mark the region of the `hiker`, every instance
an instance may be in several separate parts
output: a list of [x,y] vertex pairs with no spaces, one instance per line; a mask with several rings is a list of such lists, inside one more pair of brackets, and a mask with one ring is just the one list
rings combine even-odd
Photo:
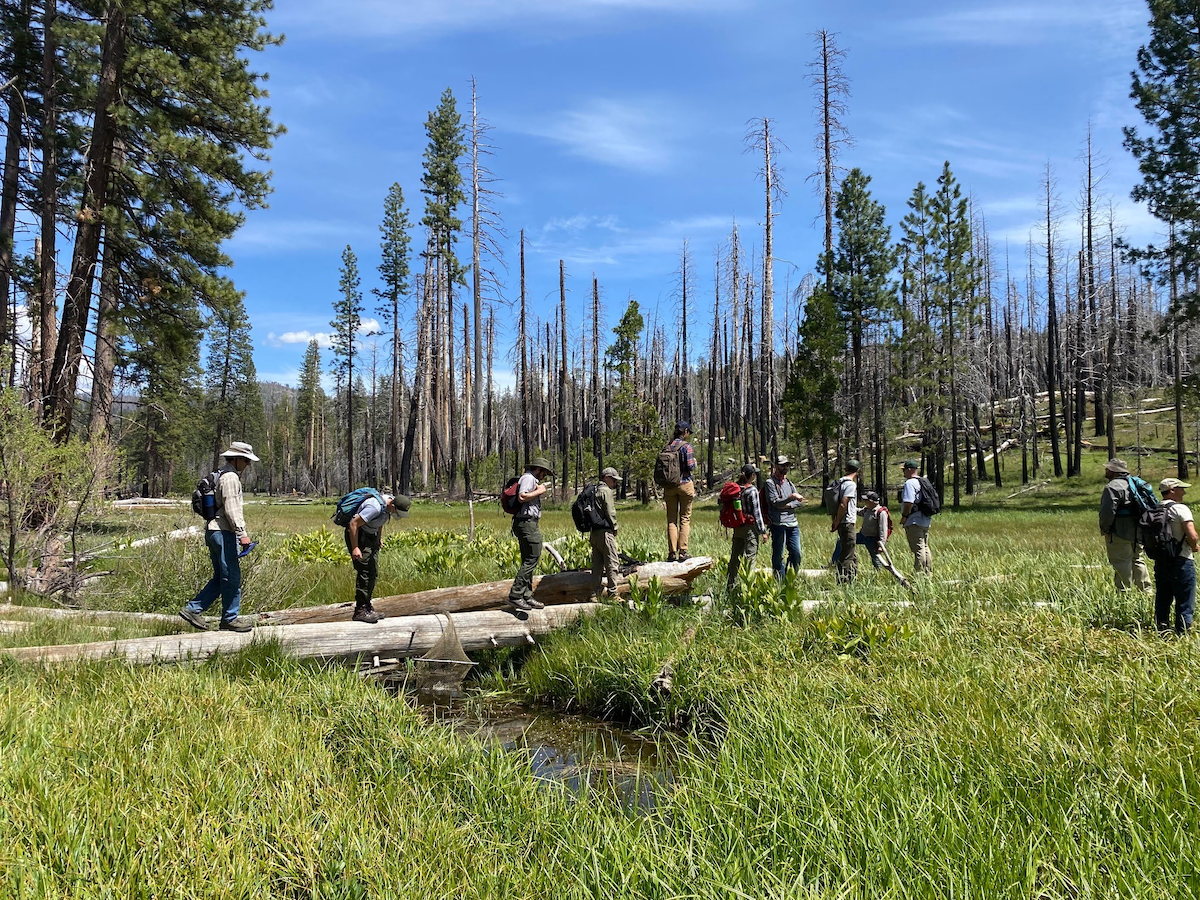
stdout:
[[777,577],[782,580],[785,576],[784,555],[785,545],[787,550],[787,568],[798,570],[801,564],[802,552],[800,534],[795,512],[805,501],[788,478],[791,463],[787,455],[777,455],[770,477],[766,481],[766,496],[767,518],[772,538],[772,567]]
[[1162,480],[1160,486],[1164,507],[1169,504],[1167,513],[1173,539],[1179,546],[1178,553],[1169,557],[1156,559],[1154,563],[1155,593],[1155,626],[1161,634],[1171,632],[1170,614],[1173,601],[1175,606],[1174,631],[1179,636],[1191,629],[1193,620],[1196,579],[1193,554],[1200,551],[1200,541],[1190,509],[1182,503],[1184,493],[1192,484],[1170,477]]
[[[689,541],[691,510],[695,493],[693,475],[696,465],[694,449],[687,439],[691,434],[691,423],[685,419],[676,423],[672,440],[664,447],[655,468],[655,481],[663,487],[667,518],[668,561],[686,561],[689,557],[688,549]],[[671,466],[678,463],[678,481]],[[677,459],[671,458],[672,452]]]
[[511,530],[519,542],[521,562],[508,595],[509,602],[518,610],[542,609],[545,605],[533,597],[532,580],[543,549],[543,540],[539,527],[541,512],[541,497],[548,489],[545,480],[554,476],[553,467],[547,459],[539,457],[533,460],[518,481],[517,499],[521,505],[519,511],[514,515]]
[[[864,506],[859,508],[862,524],[856,536],[855,544],[867,547],[874,569],[885,568],[884,555],[886,551],[886,543],[890,530],[890,514],[887,508],[881,504],[881,497],[877,492],[868,491],[863,494]],[[835,566],[840,559],[841,543],[840,539],[835,545],[830,564]]]
[[905,481],[900,491],[901,507],[901,524],[914,559],[914,572],[927,575],[931,573],[931,554],[928,543],[928,534],[931,523],[931,517],[921,511],[918,505],[921,500],[922,488],[919,477],[919,461],[914,458],[908,458],[902,464]]
[[382,530],[390,518],[408,517],[412,499],[404,495],[381,494],[378,499],[371,495],[366,496],[345,528],[344,535],[347,548],[350,554],[355,575],[354,610],[350,620],[373,625],[383,619],[383,615],[374,610],[372,603],[373,592],[378,576],[378,558],[382,543]]
[[1117,591],[1124,592],[1134,585],[1142,592],[1149,593],[1151,589],[1150,573],[1137,534],[1140,510],[1136,510],[1129,480],[1131,476],[1125,461],[1113,457],[1105,465],[1106,484],[1101,496],[1099,514],[1099,529],[1105,539],[1108,558],[1114,572],[1114,583]]
[[857,502],[857,480],[861,466],[858,460],[852,459],[846,462],[843,477],[839,479],[837,491],[837,506],[833,512],[831,522],[831,530],[838,534],[838,545],[837,578],[840,583],[848,583],[853,581],[857,574],[856,529],[858,511]]
[[622,478],[615,468],[607,467],[602,470],[596,493],[598,509],[607,522],[606,528],[593,526],[589,533],[591,544],[591,569],[593,580],[593,594],[606,601],[617,600],[617,569],[619,564],[616,534],[618,527],[616,520],[615,491]]
[[747,463],[741,469],[736,484],[741,487],[739,498],[743,519],[749,518],[750,522],[734,527],[730,558],[728,563],[727,592],[732,594],[736,586],[742,561],[745,560],[748,569],[752,569],[756,561],[760,539],[766,533],[767,528],[763,518],[759,494],[755,482],[760,470],[753,463]]
[[250,443],[234,441],[221,456],[227,464],[220,470],[215,492],[216,514],[206,525],[205,538],[213,566],[212,578],[179,613],[182,618],[197,629],[208,630],[208,626],[201,614],[211,606],[219,595],[223,604],[219,630],[245,633],[252,630],[250,622],[239,616],[241,599],[241,578],[239,548],[249,548],[251,543],[243,513],[242,475],[252,463],[259,461]]

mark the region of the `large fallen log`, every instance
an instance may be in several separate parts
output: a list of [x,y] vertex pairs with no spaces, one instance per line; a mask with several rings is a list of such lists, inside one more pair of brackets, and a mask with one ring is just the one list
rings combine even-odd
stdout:
[[[309,625],[289,625],[243,633],[218,631],[58,646],[2,649],[1,654],[24,661],[57,662],[114,658],[140,664],[204,659],[217,653],[230,653],[254,643],[277,641],[289,656],[332,661],[380,657],[420,657],[436,645],[445,632],[447,617],[434,615],[388,618],[374,626],[350,621]],[[468,651],[536,643],[536,637],[572,624],[600,608],[601,604],[585,603],[554,606],[526,613],[493,610],[456,614],[452,620],[463,649]]]
[[[412,594],[384,597],[373,600],[373,608],[389,617],[482,610],[506,605],[512,579],[500,581],[435,589]],[[642,564],[632,576],[618,576],[618,594],[628,594],[630,579],[634,577],[642,585],[657,577],[667,595],[687,593],[693,581],[714,564],[710,557],[695,557],[680,563],[657,562]],[[582,602],[591,598],[592,576],[588,569],[560,573],[534,578],[534,597],[548,606]],[[311,624],[349,620],[353,610],[353,603],[287,609],[262,613],[258,618],[258,625]]]
[[17,605],[3,602],[0,606],[0,619],[8,618],[12,616],[38,618],[65,619],[87,618],[98,619],[121,619],[151,623],[173,624],[183,626],[183,622],[178,615],[156,613],[64,608],[55,608]]

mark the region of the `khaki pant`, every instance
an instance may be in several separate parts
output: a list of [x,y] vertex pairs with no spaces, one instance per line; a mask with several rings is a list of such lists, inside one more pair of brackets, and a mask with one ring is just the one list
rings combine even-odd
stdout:
[[1140,543],[1109,534],[1106,538],[1108,558],[1114,570],[1114,581],[1117,591],[1126,591],[1135,585],[1142,592],[1151,592],[1151,581]]
[[591,545],[591,566],[593,594],[598,596],[605,585],[608,591],[615,595],[617,590],[618,551],[615,534],[612,530],[593,528],[589,533]]
[[914,573],[931,574],[931,554],[928,543],[928,536],[929,528],[925,526],[911,525],[905,525],[904,530],[906,538],[914,556]]
[[856,553],[857,537],[854,523],[843,523],[838,526],[839,546],[839,558],[837,564],[837,580],[841,583],[847,583],[853,581],[857,573],[857,558]]
[[688,481],[676,486],[664,487],[664,498],[666,502],[668,550],[670,558],[676,558],[679,554],[687,555],[690,530],[691,509],[695,493],[694,482]]

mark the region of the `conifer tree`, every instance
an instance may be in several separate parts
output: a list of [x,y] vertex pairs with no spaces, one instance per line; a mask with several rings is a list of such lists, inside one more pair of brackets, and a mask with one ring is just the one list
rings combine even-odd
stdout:
[[257,382],[249,320],[241,299],[234,302],[215,310],[209,324],[209,348],[204,379],[207,398],[207,418],[212,434],[212,458],[214,469],[219,463],[219,452],[231,439],[253,442],[261,430],[263,422],[263,405]]
[[391,365],[388,443],[388,467],[390,483],[394,485],[398,482],[401,450],[401,393],[403,385],[402,370],[401,301],[409,292],[409,249],[410,243],[408,215],[401,186],[394,182],[385,198],[383,222],[380,227],[382,259],[378,271],[383,287],[374,289],[373,293],[382,302],[378,309],[385,323],[391,327]]
[[331,321],[333,358],[331,370],[340,385],[346,388],[345,424],[346,430],[347,478],[351,490],[356,484],[354,445],[354,363],[357,352],[357,338],[361,323],[363,304],[357,260],[352,249],[348,244],[342,254],[341,278],[338,285],[342,296],[334,304],[334,317]]
[[835,298],[821,285],[817,285],[806,299],[803,320],[799,328],[799,345],[783,396],[784,413],[797,439],[804,441],[820,440],[822,447],[822,476],[828,481],[828,443],[841,424],[842,418],[837,409],[837,395],[840,387],[838,363],[846,345]]
[[325,398],[320,382],[321,372],[320,349],[316,339],[309,341],[300,373],[295,408],[295,429],[302,446],[302,458],[307,474],[315,486],[317,480],[313,475],[316,459],[316,444],[319,437],[318,421]]

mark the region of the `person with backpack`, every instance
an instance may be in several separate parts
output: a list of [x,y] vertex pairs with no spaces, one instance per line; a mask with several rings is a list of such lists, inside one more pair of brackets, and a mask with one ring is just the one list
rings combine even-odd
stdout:
[[1135,586],[1145,594],[1151,591],[1150,573],[1138,538],[1138,522],[1146,504],[1153,499],[1141,500],[1135,495],[1130,473],[1124,460],[1112,458],[1105,465],[1106,484],[1101,496],[1099,512],[1099,529],[1105,539],[1108,558],[1114,572],[1114,583],[1117,591],[1124,592]]
[[[873,491],[868,491],[863,494],[864,506],[859,508],[862,524],[856,537],[856,544],[867,548],[874,568],[878,570],[886,566],[886,542],[891,532],[890,514],[886,506],[882,505],[880,495]],[[841,554],[841,543],[840,538],[835,546],[830,565],[837,565]]]
[[593,525],[589,532],[591,547],[591,569],[593,581],[593,594],[606,601],[617,600],[617,572],[619,561],[616,534],[618,527],[616,520],[615,491],[622,478],[614,467],[604,467],[596,492],[597,510],[606,522],[605,526]]
[[373,591],[378,577],[378,558],[382,544],[382,530],[390,519],[408,517],[412,499],[404,495],[380,494],[372,489],[361,489],[351,494],[359,493],[362,498],[345,528],[344,535],[355,573],[354,610],[350,620],[374,625],[385,617],[372,606]]
[[684,561],[688,559],[691,511],[695,493],[693,474],[696,467],[696,459],[694,449],[687,439],[691,434],[691,423],[685,419],[676,423],[672,440],[661,451],[655,465],[654,476],[656,483],[663,488],[663,494],[666,505],[668,554],[667,561]]
[[741,469],[736,484],[739,489],[736,494],[740,524],[734,525],[731,553],[727,569],[727,593],[732,594],[736,587],[743,559],[748,568],[753,568],[756,561],[760,539],[767,531],[762,512],[758,489],[755,483],[760,470],[753,463],[747,463]]
[[521,561],[507,599],[518,610],[542,609],[545,605],[533,597],[532,580],[543,549],[543,539],[539,528],[541,513],[541,498],[548,489],[545,480],[554,476],[553,466],[546,458],[534,458],[518,481],[517,496],[520,507],[513,517],[511,532],[518,539]]
[[900,492],[901,508],[901,524],[914,559],[914,573],[931,574],[931,553],[928,542],[928,534],[931,524],[931,504],[936,501],[940,509],[940,501],[936,496],[930,497],[924,495],[935,493],[928,480],[919,475],[919,460],[910,458],[901,463],[905,480]]
[[851,459],[846,462],[843,476],[838,482],[838,504],[832,514],[831,531],[838,533],[838,548],[837,579],[839,583],[851,583],[857,575],[857,560],[856,549],[857,541],[856,528],[858,511],[857,502],[857,481],[860,470],[859,460]]
[[208,625],[201,615],[221,596],[222,605],[219,630],[245,633],[252,630],[251,624],[239,615],[241,599],[241,577],[239,551],[252,545],[243,514],[242,475],[252,462],[259,461],[250,443],[234,441],[222,455],[227,465],[218,470],[215,491],[215,515],[206,523],[205,542],[210,554],[213,570],[212,578],[179,613],[182,618],[197,629],[208,630]]
[[1191,629],[1193,621],[1196,579],[1193,554],[1200,551],[1200,541],[1190,509],[1182,502],[1184,493],[1192,484],[1173,477],[1162,479],[1159,486],[1163,499],[1161,506],[1166,507],[1166,521],[1170,529],[1170,552],[1155,559],[1154,564],[1155,592],[1155,625],[1160,634],[1172,631],[1171,610],[1172,602],[1175,608],[1174,633],[1182,635]]
[[770,475],[766,480],[765,495],[768,522],[772,538],[772,567],[777,577],[782,580],[785,576],[784,553],[785,545],[787,550],[787,568],[798,570],[801,564],[802,550],[799,529],[795,513],[805,500],[787,476],[792,464],[787,456],[782,454],[777,456]]

